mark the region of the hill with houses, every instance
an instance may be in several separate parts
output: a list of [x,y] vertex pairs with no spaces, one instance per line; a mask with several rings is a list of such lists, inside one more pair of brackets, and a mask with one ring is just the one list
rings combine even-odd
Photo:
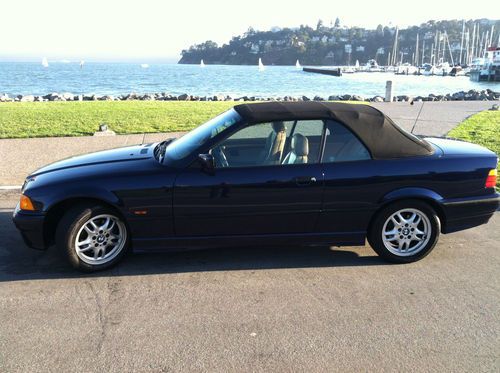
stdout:
[[[258,31],[251,28],[242,35],[233,37],[227,44],[220,45],[210,40],[182,51],[181,64],[199,64],[203,58],[205,64],[255,65],[260,57],[265,65],[293,65],[298,59],[302,65],[351,65],[357,60],[362,63],[374,58],[380,66],[392,63],[414,63],[429,62],[431,55],[441,52],[444,59],[451,62],[451,57],[458,62],[460,51],[460,45],[465,45],[462,34],[472,41],[473,31],[479,45],[484,45],[488,40],[499,41],[500,20],[481,19],[464,21],[458,20],[429,21],[420,25],[399,29],[393,26],[378,25],[377,29],[368,29],[360,27],[342,27],[338,18],[335,22],[327,26],[320,20],[315,28],[303,25],[296,28],[283,28],[275,27],[268,31]],[[397,35],[397,56],[392,55]]]

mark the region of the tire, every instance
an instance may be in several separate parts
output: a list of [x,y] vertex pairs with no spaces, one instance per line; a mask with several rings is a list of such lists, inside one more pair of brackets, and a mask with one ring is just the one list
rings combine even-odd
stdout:
[[127,252],[130,245],[129,232],[127,226],[119,214],[109,208],[97,205],[78,205],[68,211],[59,222],[56,232],[56,247],[66,258],[73,267],[81,271],[88,272],[98,271],[111,267],[121,260]]
[[377,254],[384,259],[393,263],[408,263],[417,261],[428,255],[432,250],[438,241],[441,227],[439,218],[434,210],[427,203],[416,200],[406,200],[393,203],[381,210],[375,217],[368,233],[368,242]]

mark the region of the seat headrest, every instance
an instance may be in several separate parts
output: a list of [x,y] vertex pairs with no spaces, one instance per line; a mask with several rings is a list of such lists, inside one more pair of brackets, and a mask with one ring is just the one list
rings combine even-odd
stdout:
[[286,131],[286,129],[285,125],[283,121],[276,121],[272,123],[272,127],[275,133],[277,133],[281,132]]
[[291,145],[292,151],[298,156],[307,156],[309,152],[308,140],[307,137],[306,137],[301,134],[294,134],[292,138]]

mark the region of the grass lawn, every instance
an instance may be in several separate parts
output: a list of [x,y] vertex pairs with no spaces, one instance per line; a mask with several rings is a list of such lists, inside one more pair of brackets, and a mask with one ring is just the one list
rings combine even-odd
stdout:
[[[500,155],[500,111],[483,111],[472,116],[467,119],[448,133],[448,136],[451,137],[460,139],[483,146],[493,151],[498,155]],[[500,188],[500,179],[496,186]],[[496,167],[500,169],[500,164]]]
[[119,134],[183,131],[189,130],[233,106],[235,102],[195,102],[183,101],[177,102],[167,101],[85,101],[87,102],[0,103],[0,138],[14,138],[60,136],[72,136],[91,135],[97,130],[100,123],[106,123],[110,129]]

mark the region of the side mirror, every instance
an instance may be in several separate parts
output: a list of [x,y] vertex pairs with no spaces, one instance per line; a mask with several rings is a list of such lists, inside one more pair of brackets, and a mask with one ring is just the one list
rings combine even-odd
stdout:
[[199,154],[198,156],[198,160],[202,166],[202,170],[208,173],[213,174],[215,171],[215,161],[212,155],[210,154]]

